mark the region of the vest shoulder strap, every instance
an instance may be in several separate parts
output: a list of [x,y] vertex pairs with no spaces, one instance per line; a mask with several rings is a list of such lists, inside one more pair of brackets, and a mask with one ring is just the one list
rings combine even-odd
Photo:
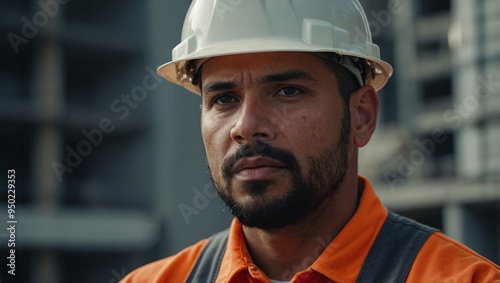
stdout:
[[381,282],[405,282],[411,267],[417,255],[425,242],[431,234],[437,231],[436,229],[426,226],[415,221],[398,215],[390,211],[389,214],[382,227],[364,262],[357,280],[358,283]]
[[[382,282],[400,283],[405,281],[412,265],[419,251],[429,236],[437,230],[391,212],[389,214],[382,227],[364,262],[357,280],[359,283]],[[201,252],[186,282],[190,283],[203,282],[212,283],[216,280],[226,248],[229,232],[230,231],[226,230],[212,236]]]
[[202,250],[193,268],[186,281],[186,283],[200,283],[198,282],[214,283],[216,280],[224,254],[226,249],[229,232],[229,230],[227,229],[225,230],[213,235],[205,246]]

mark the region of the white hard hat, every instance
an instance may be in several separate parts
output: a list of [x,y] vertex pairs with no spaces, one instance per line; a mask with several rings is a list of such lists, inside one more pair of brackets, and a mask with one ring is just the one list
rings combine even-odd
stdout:
[[193,0],[185,19],[181,43],[172,50],[172,61],[162,65],[158,69],[159,76],[184,87],[195,93],[200,94],[199,88],[191,83],[193,67],[188,62],[204,61],[209,58],[228,55],[267,52],[293,51],[300,52],[325,52],[365,59],[369,67],[369,73],[365,83],[372,85],[377,91],[385,85],[392,73],[392,66],[381,60],[379,47],[372,43],[370,28],[365,14],[358,0]]

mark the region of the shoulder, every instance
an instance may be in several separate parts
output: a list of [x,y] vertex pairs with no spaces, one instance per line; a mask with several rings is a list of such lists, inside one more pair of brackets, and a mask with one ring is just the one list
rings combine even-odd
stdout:
[[152,282],[184,282],[190,271],[194,265],[201,251],[208,241],[208,239],[203,240],[186,248],[175,255],[153,262],[138,268],[130,273],[120,282],[125,283]]
[[440,232],[436,232],[431,235],[420,251],[410,271],[408,282],[500,282],[500,269],[497,265],[473,251],[464,245],[454,240]]

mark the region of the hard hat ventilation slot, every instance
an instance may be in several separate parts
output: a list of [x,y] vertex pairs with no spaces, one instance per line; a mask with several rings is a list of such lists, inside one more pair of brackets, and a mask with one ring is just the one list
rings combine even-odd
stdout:
[[331,48],[335,48],[350,49],[351,43],[350,36],[349,32],[343,29],[334,26],[330,23],[325,21],[314,19],[307,19],[307,18],[303,20],[302,35],[302,40],[310,45],[321,46]]

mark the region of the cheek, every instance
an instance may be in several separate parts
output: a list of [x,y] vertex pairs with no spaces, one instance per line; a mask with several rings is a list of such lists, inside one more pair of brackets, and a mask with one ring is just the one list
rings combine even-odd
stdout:
[[230,134],[223,134],[227,131],[221,127],[220,123],[216,123],[210,119],[206,119],[202,118],[201,126],[202,130],[201,131],[206,153],[208,163],[213,174],[219,174],[218,171],[222,164],[222,162],[227,150],[227,140]]
[[220,128],[219,127],[221,123],[216,120],[213,116],[209,115],[203,111],[202,110],[201,119],[201,130],[202,136],[204,143],[207,148],[211,148],[215,143],[216,145],[215,139],[217,139],[218,132]]
[[291,149],[295,154],[304,173],[310,170],[310,166],[311,158],[320,158],[327,152],[335,148],[338,143],[341,129],[341,115],[333,114],[330,109],[330,112],[315,112],[311,115],[302,115],[297,121],[297,125],[300,125],[299,129],[295,135],[289,137]]
[[204,122],[202,119],[201,126],[201,131],[203,142],[208,154],[210,148],[213,143],[213,139],[214,133],[213,128],[210,123]]
[[295,117],[290,122],[288,126],[288,134],[293,141],[293,144],[300,146],[297,149],[304,151],[318,147],[325,147],[321,145],[333,139],[337,132],[335,125],[340,124],[336,122],[337,117],[325,111],[321,111],[321,109],[313,108],[309,108],[301,111],[298,111],[290,116]]
[[335,141],[340,131],[340,123],[337,123],[334,117],[326,115],[322,115],[324,116],[319,117],[309,125],[310,130],[309,134],[312,136],[308,137],[316,143],[319,147],[324,148],[326,144],[328,146]]
[[286,105],[282,107],[276,107],[271,111],[269,111],[269,119],[272,125],[272,128],[280,135],[291,138],[296,139],[310,131],[311,121],[316,118],[312,116],[316,116],[308,107],[300,106],[301,107],[293,106]]

